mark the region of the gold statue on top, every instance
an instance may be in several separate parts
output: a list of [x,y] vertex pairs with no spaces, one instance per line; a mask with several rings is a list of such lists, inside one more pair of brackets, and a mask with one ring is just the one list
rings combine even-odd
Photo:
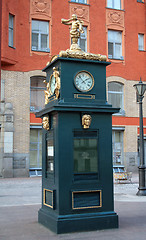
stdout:
[[98,54],[94,54],[82,51],[78,44],[78,39],[80,38],[80,34],[83,33],[84,33],[83,26],[84,22],[82,20],[78,19],[77,15],[73,14],[71,19],[61,19],[61,23],[65,24],[66,25],[71,25],[70,36],[71,36],[71,40],[72,44],[71,43],[70,49],[68,49],[65,51],[60,51],[59,53],[59,57],[71,58],[86,59],[90,60],[105,61],[107,60],[107,57],[104,55]]
[[74,14],[73,13],[72,18],[65,20],[67,19],[61,19],[61,22],[66,25],[71,25],[71,29],[70,34],[72,42],[70,49],[71,50],[72,50],[75,51],[73,50],[81,51],[81,49],[78,45],[77,43],[79,38],[80,38],[80,33],[84,33],[83,27],[82,23],[83,25],[83,21],[78,19],[77,17],[78,16]]
[[[59,52],[59,57],[70,58],[85,59],[99,61],[106,61],[107,59],[107,57],[105,55],[97,54],[90,53],[82,51],[78,44],[78,39],[80,38],[80,34],[83,33],[84,33],[83,26],[84,22],[82,20],[78,19],[77,15],[73,14],[71,19],[61,19],[61,23],[62,23],[66,25],[71,25],[70,36],[71,36],[71,40],[72,44],[71,43],[70,49],[68,49],[65,51],[61,51]],[[56,56],[53,56],[50,62],[51,62],[57,58],[58,56],[58,55],[54,55]],[[48,63],[47,64],[48,66]]]

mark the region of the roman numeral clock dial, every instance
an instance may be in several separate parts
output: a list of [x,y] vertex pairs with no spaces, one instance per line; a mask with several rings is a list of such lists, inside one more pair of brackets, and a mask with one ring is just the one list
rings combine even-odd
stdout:
[[86,71],[81,71],[77,73],[74,79],[74,82],[77,89],[82,92],[86,92],[91,90],[93,88],[94,84],[94,79],[91,73],[90,73]]

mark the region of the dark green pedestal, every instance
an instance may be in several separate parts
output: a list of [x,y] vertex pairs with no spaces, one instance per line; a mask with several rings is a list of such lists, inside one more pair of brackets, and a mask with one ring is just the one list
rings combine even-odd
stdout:
[[52,231],[58,234],[65,233],[75,232],[86,231],[91,231],[105,229],[118,228],[118,217],[116,213],[114,212],[105,212],[92,214],[92,213],[85,214],[67,215],[56,216],[48,214],[47,213],[47,212],[42,209],[40,209],[38,218],[39,222],[48,228]]
[[[39,222],[53,231],[57,233],[63,233],[79,231],[87,231],[111,228],[118,228],[118,216],[114,211],[113,188],[112,153],[112,113],[119,111],[106,103],[106,69],[107,63],[92,61],[72,59],[66,59],[58,58],[45,69],[48,81],[52,73],[53,66],[58,67],[60,74],[61,85],[60,94],[60,98],[49,102],[43,110],[36,115],[40,117],[48,116],[50,120],[50,131],[43,129],[43,160],[42,191],[42,206],[39,212]],[[74,84],[74,76],[81,70],[89,71],[93,76],[95,83],[94,87],[89,93],[82,93],[77,90]],[[82,122],[82,116],[85,114],[91,115],[92,120],[89,129],[83,129]],[[47,155],[51,156],[48,159]]]

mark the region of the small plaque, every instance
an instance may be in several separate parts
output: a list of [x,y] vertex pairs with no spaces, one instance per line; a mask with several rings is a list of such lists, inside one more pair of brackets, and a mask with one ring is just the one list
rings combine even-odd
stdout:
[[92,99],[95,99],[95,95],[79,94],[74,94],[74,98],[81,99],[90,99],[88,100]]
[[97,208],[102,207],[101,190],[90,190],[88,191],[76,191],[72,192],[72,209],[82,209],[93,208]]
[[44,197],[43,202],[44,205],[49,207],[53,209],[54,209],[54,191],[53,190],[45,189],[44,188],[44,192],[43,199]]

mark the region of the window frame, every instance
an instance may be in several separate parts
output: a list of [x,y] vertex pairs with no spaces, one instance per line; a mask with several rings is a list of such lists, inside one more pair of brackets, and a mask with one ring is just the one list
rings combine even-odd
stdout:
[[[108,29],[108,57],[109,59],[124,60],[123,53],[122,55],[123,49],[123,45],[122,47],[123,43],[123,32],[120,30],[116,30]],[[115,40],[115,38],[114,36],[112,40],[114,41],[109,41],[109,32],[117,33],[121,33],[121,41],[119,42]],[[120,45],[120,48],[121,56],[116,57],[116,45]],[[112,55],[110,54],[109,53],[109,43],[112,43],[113,44],[112,53],[113,51]]]
[[112,0],[112,7],[108,6],[109,2],[109,0],[107,0],[107,7],[112,9],[121,10],[122,8],[122,0],[119,0],[120,2],[120,8],[116,8],[115,5],[115,3],[117,0]]
[[143,0],[137,0],[137,2],[142,3],[146,2]]
[[[12,48],[14,48],[14,28],[15,16],[13,14],[9,13],[9,28],[8,26],[9,31],[8,38],[8,46]],[[12,27],[10,23],[10,22],[12,19]]]
[[83,4],[87,4],[87,0],[83,0],[85,2],[80,2],[81,0],[70,0],[70,2],[73,2]]
[[[34,28],[31,26],[31,49],[32,51],[41,52],[50,52],[49,43],[49,31],[50,33],[49,28],[49,21],[42,20],[38,19],[32,19],[32,24],[34,20],[35,21],[39,23],[42,22],[44,22],[48,24],[47,29],[48,30],[46,34],[46,32],[41,32],[40,29],[36,31],[32,29]],[[47,37],[47,48],[45,48],[45,49],[41,47],[41,45],[42,35],[46,35]],[[38,45],[36,49],[36,46],[33,46],[33,34],[37,34],[38,36]]]
[[81,49],[83,48],[80,49],[86,52],[87,52],[87,26],[83,26],[84,34],[85,32],[85,38],[81,32],[80,37],[78,40],[78,44],[81,48],[80,43],[82,39],[85,40],[85,49]]
[[[31,91],[34,90],[42,90],[42,91],[46,90],[45,84],[44,87],[35,87],[31,86],[31,79],[35,78],[38,79],[36,78],[40,79],[40,82],[42,77],[42,81],[46,79],[44,76],[32,76],[30,79],[30,112],[36,112],[40,111],[41,107],[38,108],[40,109],[35,108],[35,106],[31,105]],[[45,94],[44,96],[44,107],[45,105]]]
[[[116,81],[110,81],[112,82],[108,82],[108,103],[109,101],[109,93],[112,94],[116,94],[117,96],[117,94],[121,96],[122,99],[121,104],[121,108],[119,105],[120,111],[117,113],[113,115],[124,115],[125,114],[124,107],[124,84]],[[112,84],[110,83],[115,83],[121,85],[122,87],[122,91],[121,92],[119,91],[113,91],[109,90],[109,84]],[[111,102],[110,104],[112,104]]]
[[[123,145],[124,135],[123,137],[124,133],[124,130],[114,129],[112,129],[112,140],[113,156],[113,166],[119,165],[119,166],[124,164],[124,143]],[[119,156],[115,153],[117,153],[115,145],[116,145],[115,137],[116,133],[117,133],[119,132],[121,136],[120,135],[121,141],[116,143],[120,143],[121,147],[120,145],[121,155],[120,154],[121,158],[121,159],[117,161],[116,162],[116,157]]]
[[[37,166],[35,167],[30,167],[30,158],[29,161],[29,165],[30,175],[32,175],[31,173],[33,170],[36,174],[34,175],[37,175],[37,171],[41,171],[42,170],[42,155],[41,155],[40,154],[40,151],[42,151],[42,135],[41,136],[40,131],[42,134],[42,129],[41,126],[37,126],[39,127],[35,126],[36,127],[31,126],[30,127],[30,133],[31,135],[31,131],[36,130],[37,130],[37,143],[36,141],[34,142],[30,140],[30,144],[29,142],[30,145],[29,149],[31,150],[28,151],[37,151]],[[36,144],[36,148],[31,148],[31,144],[34,145],[32,144]],[[41,159],[40,160],[40,156],[41,156]]]
[[[144,34],[142,33],[138,33],[138,50],[140,51],[144,51]],[[141,49],[140,41],[140,37],[142,37],[142,47]]]

